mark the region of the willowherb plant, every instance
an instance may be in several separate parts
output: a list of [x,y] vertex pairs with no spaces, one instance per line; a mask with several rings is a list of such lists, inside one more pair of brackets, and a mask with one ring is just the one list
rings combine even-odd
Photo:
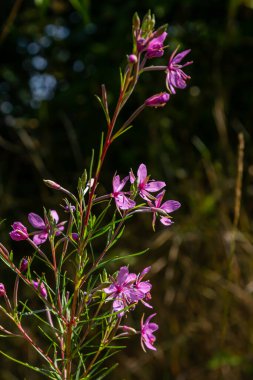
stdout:
[[[110,263],[119,261],[126,257],[110,255],[110,250],[122,235],[127,220],[138,212],[151,214],[152,225],[154,230],[158,218],[163,225],[169,226],[173,223],[171,213],[180,208],[180,203],[174,200],[164,200],[166,182],[150,179],[145,163],[140,164],[135,174],[132,169],[122,180],[117,173],[112,177],[112,190],[107,194],[98,196],[97,192],[103,164],[110,145],[121,135],[130,129],[132,121],[147,107],[162,107],[169,101],[171,94],[175,94],[177,89],[184,89],[189,78],[181,69],[193,62],[181,63],[182,59],[191,51],[189,49],[177,54],[177,49],[173,52],[166,66],[156,66],[153,59],[164,55],[164,42],[167,37],[166,25],[156,29],[154,17],[149,11],[141,23],[137,13],[133,18],[133,49],[131,54],[127,56],[127,65],[120,77],[121,81],[118,100],[113,112],[109,111],[106,89],[102,84],[102,96],[98,99],[104,112],[107,126],[106,135],[102,134],[99,153],[95,170],[93,158],[88,174],[85,170],[79,181],[76,195],[53,181],[44,179],[45,184],[51,188],[64,194],[63,207],[67,219],[60,222],[57,210],[44,210],[43,218],[32,212],[28,214],[29,228],[18,221],[14,222],[10,234],[11,239],[30,244],[30,257],[24,257],[18,264],[14,254],[0,243],[0,254],[3,261],[16,275],[12,298],[7,294],[4,283],[0,283],[0,296],[4,302],[0,306],[1,311],[14,326],[13,332],[0,324],[1,337],[20,337],[26,340],[44,360],[45,364],[41,369],[29,363],[23,363],[16,358],[12,358],[5,352],[1,352],[7,357],[43,374],[50,379],[79,380],[104,378],[116,365],[108,369],[103,362],[110,356],[123,348],[121,340],[136,334],[140,336],[142,349],[156,350],[154,332],[158,329],[158,325],[151,321],[157,313],[151,313],[145,318],[144,313],[139,326],[134,327],[126,325],[126,316],[138,307],[152,309],[150,302],[152,284],[146,279],[151,267],[145,267],[140,274],[133,273],[128,266],[121,266],[116,274],[111,274],[108,268]],[[163,92],[150,96],[128,119],[121,127],[117,122],[119,114],[133,92],[141,75],[154,70],[165,72],[165,80],[168,92]],[[38,328],[47,342],[47,348],[40,347],[28,328],[31,317],[35,318]],[[23,299],[22,292],[19,293],[20,281],[32,291],[42,306],[42,310],[34,310],[32,300]],[[35,261],[40,263],[41,274],[35,273]],[[104,247],[97,253],[97,239]],[[108,215],[112,215],[111,219],[108,223]]]

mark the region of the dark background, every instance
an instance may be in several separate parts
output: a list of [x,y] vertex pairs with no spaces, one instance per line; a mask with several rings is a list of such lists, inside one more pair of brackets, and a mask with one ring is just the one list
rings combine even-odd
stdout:
[[[131,17],[136,10],[142,18],[149,8],[156,15],[157,26],[168,22],[170,52],[180,43],[181,49],[192,49],[190,57],[195,63],[184,70],[193,77],[185,91],[179,90],[164,109],[147,109],[134,121],[134,128],[121,138],[111,149],[106,161],[101,181],[107,192],[111,191],[111,178],[116,170],[121,174],[127,174],[131,166],[135,171],[141,162],[146,163],[153,178],[166,180],[169,198],[179,200],[183,206],[175,215],[175,224],[169,229],[159,227],[153,234],[149,215],[137,217],[129,227],[118,247],[123,252],[134,252],[150,247],[148,255],[130,262],[134,271],[152,263],[153,302],[160,328],[157,334],[157,353],[143,353],[137,336],[128,342],[128,348],[114,358],[121,364],[109,378],[131,380],[200,380],[207,379],[242,380],[253,379],[253,248],[252,244],[253,178],[252,122],[253,54],[253,0],[200,0],[92,1],[43,0],[14,2],[5,0],[0,5],[1,34],[0,99],[0,217],[5,220],[0,229],[1,240],[20,257],[26,253],[24,245],[11,242],[7,236],[14,219],[27,223],[27,213],[33,211],[42,214],[42,205],[56,209],[62,198],[43,185],[42,178],[52,179],[73,191],[84,167],[88,167],[92,148],[97,148],[101,131],[106,127],[103,116],[95,97],[103,82],[107,87],[110,106],[114,106],[119,85],[119,67],[126,63],[126,54],[131,53]],[[153,72],[142,77],[133,97],[120,117],[122,122],[148,97],[165,89],[163,73]],[[238,135],[241,131],[245,140],[241,214],[237,231],[233,226],[238,152]],[[41,379],[39,375],[1,358],[0,379]],[[38,364],[41,360],[20,341],[1,340],[1,350]],[[8,271],[1,266],[1,282],[7,283]]]

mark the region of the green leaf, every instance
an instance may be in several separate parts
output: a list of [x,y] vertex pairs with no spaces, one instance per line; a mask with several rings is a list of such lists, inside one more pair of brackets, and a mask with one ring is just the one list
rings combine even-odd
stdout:
[[112,140],[113,141],[124,133],[131,129],[133,126],[134,125],[129,125],[129,126],[125,128],[122,130],[121,129],[113,135]]
[[60,380],[59,376],[51,371],[47,370],[37,367],[31,365],[31,364],[20,361],[17,359],[11,356],[0,350],[0,353],[4,356],[10,360],[14,361],[14,362],[26,367],[36,372],[38,372],[51,379],[58,379]]

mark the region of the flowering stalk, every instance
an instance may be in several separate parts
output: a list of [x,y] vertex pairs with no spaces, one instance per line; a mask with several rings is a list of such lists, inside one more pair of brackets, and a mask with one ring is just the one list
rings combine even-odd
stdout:
[[[130,129],[130,125],[147,107],[158,108],[166,106],[175,92],[175,88],[185,88],[189,76],[181,70],[192,62],[180,63],[190,50],[179,53],[173,52],[166,66],[146,65],[151,60],[163,56],[165,52],[166,26],[155,29],[155,17],[149,12],[141,22],[136,13],[133,19],[133,48],[131,54],[127,55],[127,65],[121,76],[120,90],[114,111],[110,114],[105,85],[102,85],[102,96],[98,99],[104,112],[107,126],[106,135],[102,135],[100,148],[94,173],[92,162],[88,177],[86,170],[78,181],[77,195],[73,194],[55,181],[43,180],[48,187],[64,195],[62,207],[66,217],[61,222],[57,210],[44,211],[43,217],[33,212],[28,213],[29,227],[18,221],[13,222],[10,237],[17,244],[26,244],[31,249],[31,256],[22,259],[20,263],[15,264],[16,256],[0,243],[0,258],[16,275],[12,297],[9,297],[4,283],[0,283],[0,297],[6,306],[0,305],[0,309],[14,324],[22,336],[43,358],[48,366],[48,373],[41,367],[40,372],[52,379],[73,380],[83,380],[107,370],[100,367],[106,359],[112,344],[117,347],[118,339],[136,335],[140,335],[140,343],[143,349],[156,350],[154,333],[159,326],[151,320],[157,313],[142,318],[139,329],[123,324],[128,314],[141,306],[152,310],[151,297],[152,285],[148,278],[152,266],[145,267],[140,273],[134,273],[127,265],[121,266],[116,273],[111,273],[110,262],[120,260],[120,256],[110,254],[111,248],[117,244],[123,233],[127,220],[139,213],[148,213],[154,230],[158,219],[164,227],[169,227],[173,223],[171,214],[180,207],[180,202],[173,200],[163,200],[166,194],[164,181],[152,179],[145,164],[141,163],[138,167],[136,173],[131,169],[127,175],[123,177],[116,173],[112,177],[112,188],[106,193],[98,196],[97,192],[104,163],[110,146],[117,138]],[[151,94],[122,124],[118,126],[118,116],[133,92],[139,79],[147,71],[162,71],[166,73],[165,82],[168,93],[162,89],[158,94]],[[25,325],[26,315],[32,316],[37,323],[43,323],[43,318],[38,318],[37,313],[44,313],[46,318],[41,328],[44,340],[48,338],[48,350],[42,349],[27,332]],[[19,288],[20,283],[28,287],[33,295],[37,296],[43,307],[39,310],[33,310],[31,301],[23,300],[23,294]],[[41,267],[41,275],[34,271],[34,261],[39,261]],[[6,335],[16,335],[1,325],[0,330]],[[105,222],[109,208],[113,210],[110,222]],[[98,249],[98,242],[103,241],[103,247]],[[96,211],[99,203],[102,209],[100,213]],[[29,364],[30,369],[38,369]]]

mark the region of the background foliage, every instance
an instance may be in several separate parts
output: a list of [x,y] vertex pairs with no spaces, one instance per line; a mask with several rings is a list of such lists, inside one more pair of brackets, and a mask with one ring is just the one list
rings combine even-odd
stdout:
[[[62,199],[43,185],[42,178],[53,179],[73,191],[82,169],[88,165],[92,147],[97,146],[104,121],[94,94],[100,93],[100,84],[105,83],[109,92],[109,103],[114,104],[118,87],[118,67],[123,64],[131,48],[131,17],[136,10],[142,17],[149,8],[156,14],[158,25],[168,22],[171,51],[179,42],[182,48],[192,48],[191,57],[195,62],[187,71],[192,77],[189,88],[176,94],[159,114],[153,109],[148,109],[134,122],[134,129],[122,137],[110,152],[103,175],[103,185],[110,192],[112,175],[116,170],[121,174],[127,173],[129,166],[135,170],[141,161],[146,163],[153,177],[167,181],[171,199],[179,199],[183,206],[176,216],[176,222],[171,229],[161,228],[153,235],[149,218],[140,216],[138,222],[131,225],[118,248],[124,253],[151,248],[144,264],[152,261],[153,303],[158,311],[157,321],[160,325],[156,353],[146,354],[141,351],[138,339],[130,340],[128,349],[117,357],[120,366],[110,378],[132,380],[155,379],[174,380],[251,379],[253,372],[253,297],[253,248],[252,229],[253,194],[252,105],[252,92],[253,78],[251,50],[253,46],[253,4],[251,0],[175,1],[160,0],[132,1],[45,0],[27,1],[2,1],[1,7],[0,126],[0,215],[5,221],[0,228],[1,240],[6,242],[12,221],[17,219],[26,223],[26,214],[31,211],[42,213],[42,204],[49,208],[55,208]],[[143,78],[128,109],[134,109],[148,97],[164,88],[164,77],[159,73],[151,73]],[[243,134],[245,142],[242,193],[242,205],[238,229],[233,224],[236,186],[239,131]],[[30,379],[30,372],[1,358],[1,380]],[[0,341],[2,350],[26,357],[35,362],[41,360],[20,341],[13,343]],[[12,242],[8,242],[21,258],[25,248]],[[7,281],[9,274],[1,267],[1,282]],[[142,257],[129,264],[142,269]],[[34,373],[32,379],[40,379]]]

